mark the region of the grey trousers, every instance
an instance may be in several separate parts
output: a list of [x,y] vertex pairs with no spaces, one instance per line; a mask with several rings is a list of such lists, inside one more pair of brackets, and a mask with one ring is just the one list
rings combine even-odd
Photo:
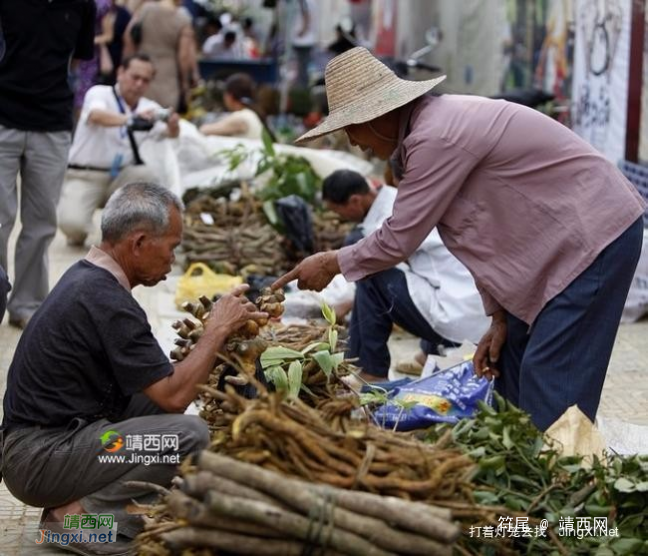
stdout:
[[20,219],[23,226],[17,241],[15,254],[14,285],[8,304],[9,313],[14,319],[30,318],[49,292],[48,269],[48,248],[56,232],[56,209],[66,168],[71,137],[70,132],[28,132],[0,126],[0,230],[0,265],[8,270],[8,240],[15,223],[18,206],[17,177],[20,173]]
[[58,208],[58,221],[60,229],[73,244],[82,244],[92,229],[92,220],[95,209],[103,208],[111,195],[119,188],[129,183],[142,181],[155,183],[159,181],[153,170],[145,165],[131,165],[122,169],[114,179],[106,172],[90,170],[69,169],[66,174]]
[[[79,500],[87,514],[113,514],[118,526],[118,533],[132,538],[143,529],[141,517],[127,514],[126,506],[134,500],[142,504],[152,504],[158,496],[149,489],[128,487],[123,484],[128,481],[142,481],[169,487],[176,472],[177,463],[161,463],[165,458],[175,461],[207,447],[209,443],[209,432],[206,423],[198,417],[164,413],[143,395],[137,395],[119,422],[110,422],[105,419],[90,423],[77,418],[66,428],[58,429],[35,427],[14,430],[5,435],[2,456],[2,475],[9,491],[22,502],[37,507],[53,508]],[[153,451],[145,446],[147,439],[175,437],[179,440],[177,446],[157,446],[155,442]],[[116,444],[106,446],[106,434],[109,430],[121,435],[124,445],[118,449]],[[138,458],[159,458],[159,462],[131,462],[132,454],[139,454]],[[129,441],[135,447],[138,438],[137,449],[128,450]]]

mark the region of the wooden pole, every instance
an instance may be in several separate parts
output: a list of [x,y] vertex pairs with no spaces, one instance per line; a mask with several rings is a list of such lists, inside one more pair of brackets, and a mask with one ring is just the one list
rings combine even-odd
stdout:
[[640,136],[641,130],[641,113],[643,78],[643,61],[645,26],[645,0],[632,0],[631,19],[631,27],[629,68],[626,137],[626,146],[625,159],[631,162],[638,162]]

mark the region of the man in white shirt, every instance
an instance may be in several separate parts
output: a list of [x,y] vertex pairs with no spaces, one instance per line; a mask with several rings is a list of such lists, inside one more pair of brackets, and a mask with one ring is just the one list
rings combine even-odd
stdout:
[[146,141],[178,137],[180,131],[178,115],[165,110],[157,103],[144,97],[155,72],[154,67],[149,57],[143,54],[137,54],[126,59],[118,70],[117,83],[114,87],[102,85],[94,86],[87,92],[69,156],[67,172],[58,208],[58,222],[70,245],[82,246],[91,229],[93,213],[98,208],[103,207],[112,193],[125,184],[138,181],[159,182],[152,168],[146,165],[139,155],[139,148]]
[[[477,343],[489,326],[478,291],[468,270],[444,246],[437,231],[433,231],[407,261],[394,268],[380,272],[356,283],[356,291],[349,329],[348,357],[358,358],[358,364],[363,370],[361,375],[366,381],[386,380],[390,364],[390,356],[387,344],[394,323],[422,339],[421,346],[425,354],[439,354],[439,346],[452,346],[467,340]],[[385,184],[374,189],[360,173],[339,169],[324,180],[322,195],[326,206],[347,220],[359,222],[356,241],[378,229],[391,214],[398,190]]]

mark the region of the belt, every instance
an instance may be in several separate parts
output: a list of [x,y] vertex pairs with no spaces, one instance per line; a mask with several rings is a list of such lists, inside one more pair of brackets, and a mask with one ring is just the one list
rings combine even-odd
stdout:
[[68,169],[78,170],[89,171],[103,172],[106,173],[110,172],[110,169],[94,167],[95,166],[87,166],[72,164],[68,164]]

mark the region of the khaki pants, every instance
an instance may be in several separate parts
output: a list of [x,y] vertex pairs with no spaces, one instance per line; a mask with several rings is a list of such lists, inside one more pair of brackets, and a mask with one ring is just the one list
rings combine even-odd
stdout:
[[129,183],[136,182],[158,182],[158,178],[150,168],[145,165],[124,167],[113,180],[107,172],[95,170],[88,170],[68,169],[65,179],[58,208],[58,222],[60,230],[67,236],[69,244],[82,245],[88,235],[92,230],[92,222],[94,211],[99,208],[103,208],[111,195],[119,188]]

